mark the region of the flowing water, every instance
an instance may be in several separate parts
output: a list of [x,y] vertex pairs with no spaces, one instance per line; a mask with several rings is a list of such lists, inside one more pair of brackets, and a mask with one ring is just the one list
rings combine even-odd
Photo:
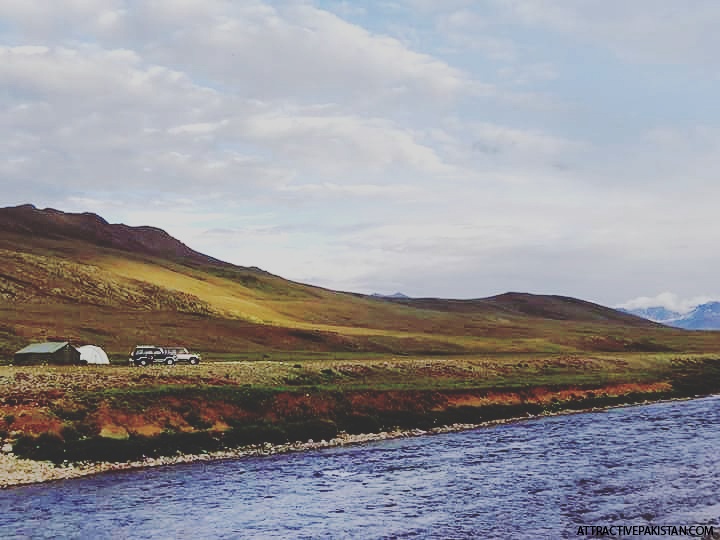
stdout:
[[264,538],[589,538],[578,534],[579,525],[712,525],[720,532],[720,396],[689,401],[665,403],[530,420],[464,432],[378,442],[358,446],[275,456],[105,474],[88,478],[0,491],[0,538]]

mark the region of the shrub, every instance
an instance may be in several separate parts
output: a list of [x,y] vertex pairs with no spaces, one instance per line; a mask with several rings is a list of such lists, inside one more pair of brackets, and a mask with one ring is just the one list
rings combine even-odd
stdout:
[[209,432],[180,432],[176,433],[163,433],[159,436],[148,440],[148,455],[155,456],[165,456],[183,453],[198,454],[211,451],[218,450],[221,446],[219,441]]
[[58,405],[52,408],[52,412],[58,417],[64,420],[75,421],[84,420],[88,414],[88,410],[84,406],[76,404],[65,406]]
[[125,440],[119,440],[96,436],[91,438],[66,442],[65,459],[72,461],[111,461],[118,462],[139,460],[145,457],[153,457],[174,455],[180,452],[198,454],[219,449],[221,445],[219,439],[207,432],[181,433],[168,433],[155,437],[133,436]]
[[208,421],[202,418],[197,411],[191,410],[184,415],[184,419],[186,420],[189,425],[196,429],[205,430],[210,428],[213,426],[213,422]]
[[699,365],[688,366],[678,370],[675,379],[672,383],[673,388],[678,394],[683,396],[702,395],[718,392],[720,389],[720,363],[716,360],[702,359]]
[[76,422],[72,425],[77,431],[81,439],[82,438],[91,438],[99,435],[101,431],[101,427],[99,423],[95,422],[85,421],[79,421],[81,422]]
[[81,433],[76,429],[76,427],[70,424],[65,424],[62,428],[60,434],[63,440],[67,442],[72,441],[80,440],[82,437]]
[[129,439],[126,441],[115,440],[101,437],[93,437],[87,439],[68,441],[66,443],[66,454],[71,461],[131,461],[140,458],[143,454],[142,449],[138,447],[137,441]]
[[53,433],[45,432],[36,437],[25,435],[21,436],[13,446],[13,450],[16,455],[24,458],[42,461],[51,461],[57,464],[66,459],[65,447],[65,443],[59,435]]
[[315,386],[321,384],[325,382],[325,378],[319,374],[315,373],[307,372],[305,373],[300,373],[300,374],[285,378],[284,382],[288,385],[293,386]]
[[381,426],[380,422],[376,416],[360,414],[351,414],[341,420],[340,427],[350,434],[373,433],[381,432]]
[[314,418],[303,421],[289,423],[284,427],[289,441],[306,441],[310,439],[317,440],[328,440],[337,436],[338,428],[334,421]]
[[410,429],[415,428],[426,429],[432,427],[435,423],[433,418],[422,412],[412,411],[388,411],[378,415],[378,417],[382,430],[388,430],[397,428],[404,429]]
[[223,440],[224,445],[228,447],[232,447],[255,444],[260,444],[266,442],[276,444],[287,442],[288,438],[287,434],[283,428],[277,425],[269,424],[251,424],[247,425],[237,425],[230,430],[224,433]]
[[438,417],[438,421],[439,423],[448,425],[456,423],[474,424],[479,423],[483,420],[482,415],[482,407],[470,406],[465,405],[465,406],[454,407],[441,412]]

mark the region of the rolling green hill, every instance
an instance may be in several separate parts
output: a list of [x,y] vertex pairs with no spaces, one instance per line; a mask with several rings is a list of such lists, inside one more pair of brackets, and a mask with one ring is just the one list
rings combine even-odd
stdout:
[[720,334],[672,329],[585,301],[564,297],[509,293],[485,299],[465,300],[382,298],[333,291],[288,281],[258,269],[235,266],[196,252],[159,229],[110,224],[95,214],[72,214],[27,205],[0,210],[0,356],[6,358],[29,341],[58,339],[97,344],[119,357],[137,343],[182,344],[204,351],[232,356],[279,351],[416,354],[511,353],[557,353],[581,351],[672,351],[693,352],[716,351],[720,345]]

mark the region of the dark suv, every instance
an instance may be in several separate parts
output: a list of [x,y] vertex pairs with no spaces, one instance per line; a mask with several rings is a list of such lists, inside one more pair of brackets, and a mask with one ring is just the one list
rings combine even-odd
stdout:
[[153,346],[136,346],[129,359],[129,364],[136,366],[145,366],[157,363],[160,363],[168,365],[172,365],[176,362],[176,357],[174,353],[170,351],[167,351],[161,347]]

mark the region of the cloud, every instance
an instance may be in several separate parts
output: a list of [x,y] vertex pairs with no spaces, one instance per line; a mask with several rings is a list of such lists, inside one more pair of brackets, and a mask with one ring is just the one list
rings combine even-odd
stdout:
[[473,80],[467,73],[427,54],[414,51],[392,37],[371,32],[330,12],[303,3],[283,2],[273,6],[259,2],[243,2],[186,0],[182,2],[159,0],[132,6],[123,3],[123,9],[115,9],[118,20],[114,33],[104,33],[96,26],[86,26],[104,45],[131,42],[147,61],[195,73],[216,85],[245,97],[265,100],[288,98],[314,101],[320,96],[339,102],[427,97],[443,100],[472,89]]
[[642,309],[654,307],[663,307],[669,310],[682,314],[688,313],[701,304],[720,299],[720,296],[698,296],[690,298],[680,298],[677,294],[669,292],[664,292],[652,297],[643,296],[635,298],[618,305],[617,307],[627,309]]
[[410,185],[404,185],[350,184],[342,185],[331,183],[324,183],[320,184],[306,184],[282,186],[277,189],[281,192],[300,193],[307,195],[334,196],[351,196],[374,197],[381,196],[382,198],[399,196],[404,197],[415,195],[420,191],[417,187]]
[[720,6],[712,0],[696,0],[691,5],[678,3],[671,0],[638,0],[629,3],[618,0],[600,2],[571,0],[552,0],[548,2],[537,2],[533,0],[495,0],[494,4],[507,15],[526,24],[545,27],[573,35],[583,41],[589,41],[608,48],[626,60],[641,62],[708,64],[717,65],[717,57],[714,53],[720,45],[720,37],[716,31],[720,18]]
[[24,0],[20,2],[4,2],[0,4],[0,19],[9,23],[14,23],[15,27],[5,31],[18,34],[19,39],[31,41],[62,39],[70,36],[77,38],[102,29],[106,29],[116,23],[125,13],[126,2],[119,0],[59,0],[52,2],[44,2],[40,0]]
[[354,168],[362,167],[366,174],[373,174],[395,165],[405,166],[428,174],[445,175],[454,173],[454,168],[443,162],[433,149],[421,143],[413,130],[399,128],[392,122],[383,119],[333,114],[309,114],[301,112],[284,112],[252,116],[246,119],[241,129],[253,140],[267,142],[293,160],[307,164],[327,175],[347,174],[348,164]]
[[[285,107],[274,109],[264,104],[236,98],[194,83],[186,74],[142,61],[138,55],[125,49],[108,51],[91,45],[76,49],[40,47],[0,48],[0,78],[12,92],[0,114],[7,143],[1,151],[0,169],[9,177],[54,183],[59,176],[69,189],[88,189],[98,183],[123,189],[135,185],[157,190],[178,186],[187,191],[247,188],[270,191],[291,182],[299,166],[321,177],[345,176],[362,166],[367,173],[378,173],[388,168],[407,167],[431,174],[448,174],[453,171],[431,148],[420,143],[412,130],[404,129],[387,120],[339,113],[335,107]],[[308,185],[341,186],[336,181]],[[346,194],[364,191],[346,188]],[[261,157],[271,153],[273,159]]]
[[[22,8],[5,5],[3,15],[44,44],[0,48],[0,80],[9,91],[0,101],[0,113],[9,143],[0,153],[0,171],[21,184],[58,185],[58,178],[72,196],[97,186],[97,190],[135,188],[159,195],[170,187],[191,193],[207,189],[250,197],[285,186],[285,196],[298,186],[339,186],[335,191],[361,195],[369,190],[342,186],[369,186],[375,184],[357,177],[393,172],[401,178],[411,170],[425,174],[452,174],[454,169],[421,140],[417,131],[366,109],[386,100],[426,99],[425,104],[452,98],[473,82],[465,73],[427,54],[414,52],[393,38],[373,33],[311,6],[288,3],[275,7],[260,3],[199,2],[187,0],[133,5],[123,2],[70,2],[64,6],[62,24],[55,24],[56,8],[43,12],[41,3],[29,1]],[[95,37],[93,43],[78,41],[75,34]],[[302,181],[294,182],[302,169]]]
[[[714,107],[716,81],[712,69],[681,79],[695,65],[713,65],[715,4],[698,1],[698,14],[665,1],[637,3],[503,0],[438,2],[405,0],[356,8],[348,2],[315,3],[298,1],[160,0],[137,2],[118,0],[29,1],[0,3],[0,171],[3,204],[31,203],[76,211],[95,210],[113,221],[162,226],[194,248],[238,264],[257,265],[287,277],[344,289],[401,291],[415,295],[485,296],[510,289],[576,295],[608,304],[637,296],[639,291],[672,289],[680,298],[692,298],[713,290],[710,269],[720,264],[715,205],[720,189],[713,175],[720,165],[720,121]],[[636,62],[663,62],[661,70],[637,69]]]

